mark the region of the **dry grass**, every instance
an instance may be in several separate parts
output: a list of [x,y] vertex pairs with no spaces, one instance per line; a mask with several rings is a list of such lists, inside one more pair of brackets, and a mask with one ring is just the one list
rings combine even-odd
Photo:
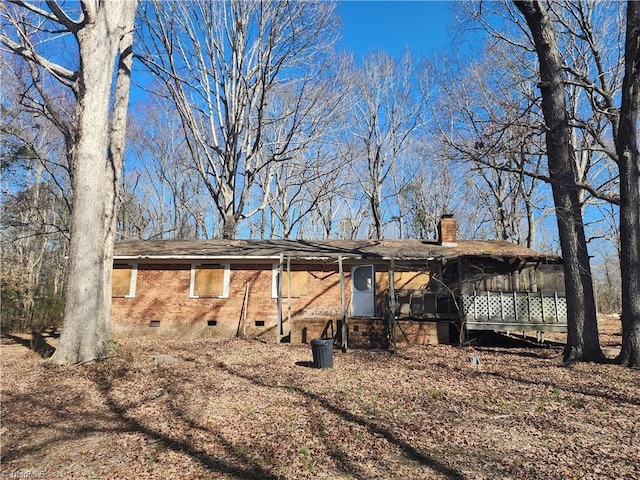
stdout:
[[[396,354],[369,352],[335,353],[333,370],[310,369],[311,351],[307,345],[269,345],[253,340],[222,339],[210,340],[122,339],[118,357],[102,363],[67,368],[47,366],[17,338],[4,338],[2,348],[2,478],[62,478],[165,479],[216,478],[267,479],[284,478],[385,479],[389,478],[544,479],[640,479],[640,372],[612,365],[575,364],[567,367],[558,361],[559,349],[507,344],[481,347],[405,346]],[[155,366],[153,356],[164,352],[175,356],[177,363]],[[612,329],[604,343],[615,344],[620,329]],[[478,355],[481,365],[469,364],[468,355]]]

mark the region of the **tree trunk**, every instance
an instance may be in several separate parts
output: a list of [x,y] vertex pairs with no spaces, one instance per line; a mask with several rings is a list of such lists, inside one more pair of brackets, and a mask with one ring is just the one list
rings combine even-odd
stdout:
[[117,214],[120,202],[120,177],[123,170],[128,108],[130,91],[131,75],[131,70],[133,59],[133,28],[136,11],[136,1],[122,12],[122,23],[124,30],[120,39],[118,52],[119,56],[116,83],[114,93],[114,102],[110,128],[109,148],[106,166],[106,173],[107,177],[104,185],[105,193],[105,233],[104,278],[103,293],[105,300],[105,315],[107,336],[112,337],[111,305],[112,291],[112,277],[114,242],[116,236]]
[[547,160],[555,207],[563,259],[568,316],[568,333],[564,356],[564,361],[603,361],[604,357],[599,344],[596,312],[592,280],[579,198],[579,190],[576,184],[573,166],[573,151],[571,145],[571,134],[564,92],[563,66],[552,23],[546,11],[538,0],[514,2],[525,18],[533,37],[539,61],[542,99],[542,109],[546,125]]
[[373,230],[374,239],[383,239],[383,232],[381,214],[381,209],[379,197],[380,197],[379,190],[376,186],[373,190],[372,194],[370,198],[370,204],[372,213],[374,232]]
[[222,228],[222,239],[235,239],[237,234],[237,221],[234,214],[228,214],[223,217],[222,222],[223,223]]
[[105,280],[110,278],[112,246],[111,216],[113,205],[113,195],[105,195],[105,188],[113,189],[114,175],[109,172],[113,167],[108,156],[110,137],[109,113],[114,66],[121,38],[133,29],[133,14],[137,2],[126,0],[99,3],[83,2],[85,24],[77,33],[80,61],[78,76],[77,133],[74,154],[73,209],[71,217],[68,274],[63,328],[58,347],[51,360],[56,363],[75,364],[102,358],[106,355],[111,339],[110,292],[105,292]]
[[640,176],[638,170],[640,163],[637,140],[638,104],[640,97],[640,3],[627,1],[627,20],[625,50],[625,74],[623,82],[618,134],[616,138],[616,148],[620,177],[620,243],[622,282],[622,350],[618,360],[621,364],[640,368],[640,201],[639,188]]

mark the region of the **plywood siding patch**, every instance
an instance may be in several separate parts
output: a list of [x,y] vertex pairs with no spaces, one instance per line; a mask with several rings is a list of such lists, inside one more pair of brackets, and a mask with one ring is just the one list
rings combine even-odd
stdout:
[[201,297],[218,297],[223,295],[224,291],[224,267],[221,265],[201,265],[196,267],[195,274],[194,295]]
[[124,297],[129,295],[131,282],[132,269],[132,265],[114,265],[112,273],[112,296],[117,297]]
[[[308,271],[295,271],[285,272],[284,278],[285,280],[283,286],[283,296],[285,297],[290,296],[295,298],[305,296],[307,295],[308,287]],[[289,278],[286,277],[288,273]],[[288,292],[290,287],[290,293]]]
[[[428,288],[431,281],[431,276],[429,272],[411,271],[394,271],[394,288],[397,290],[424,290]],[[388,272],[376,272],[376,284],[378,293],[386,292],[389,287],[389,276]]]

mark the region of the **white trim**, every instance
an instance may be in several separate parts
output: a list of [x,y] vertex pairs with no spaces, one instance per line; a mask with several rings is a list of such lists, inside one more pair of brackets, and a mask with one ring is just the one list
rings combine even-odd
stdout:
[[226,263],[227,264],[222,264],[224,267],[223,293],[222,297],[219,298],[227,298],[229,297],[230,275],[230,264]]
[[135,298],[137,282],[137,263],[132,263],[134,264],[130,264],[131,268],[130,282],[129,293],[123,298]]
[[190,271],[190,279],[189,294],[189,298],[199,298],[199,296],[195,296],[194,294],[195,280],[195,273],[197,264],[191,264]]
[[[245,255],[231,256],[209,255],[119,255],[114,257],[114,261],[119,261],[124,262],[133,260],[144,261],[150,261],[167,260],[209,262],[250,261],[279,260],[279,256],[275,255],[255,256]],[[364,260],[371,261],[387,261],[398,257],[389,257],[383,256],[374,258],[366,256],[351,256],[344,254],[342,256],[344,261],[360,261]],[[306,261],[337,261],[337,256],[325,255],[319,256],[292,256],[291,259]],[[438,259],[449,258],[446,256],[431,256],[427,257],[405,258],[409,261],[413,260],[418,261],[430,261]]]
[[[208,298],[229,298],[230,274],[230,263],[219,263],[219,265],[224,268],[223,279],[223,292],[221,296]],[[194,299],[200,298],[200,296],[194,294],[195,282],[195,274],[197,266],[209,264],[200,262],[200,263],[191,263],[190,275],[189,298]]]
[[272,281],[271,298],[273,299],[277,299],[278,297],[278,285],[279,267],[279,263],[273,263],[272,266]]
[[[219,261],[235,261],[258,260],[276,260],[280,258],[274,255],[266,256],[221,256],[213,255],[211,256],[205,255],[129,255],[119,255],[114,257],[114,261],[139,260],[196,260],[200,262]],[[318,257],[315,259],[322,259],[329,258],[331,257]]]

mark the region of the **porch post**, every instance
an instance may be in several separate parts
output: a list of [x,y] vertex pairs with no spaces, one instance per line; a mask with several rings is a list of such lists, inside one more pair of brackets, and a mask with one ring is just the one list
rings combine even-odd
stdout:
[[391,347],[393,352],[396,352],[396,321],[395,312],[396,308],[395,295],[395,285],[394,274],[395,268],[394,257],[392,257],[390,262],[389,273],[389,306],[388,304],[389,312],[389,329],[391,340]]
[[348,347],[348,339],[347,341],[348,331],[346,310],[345,291],[345,282],[343,264],[343,257],[339,255],[338,260],[339,268],[341,301],[342,323],[341,335],[342,337],[342,348],[343,352],[346,352]]
[[292,324],[291,321],[291,266],[291,257],[287,255],[287,280],[288,298],[287,319],[289,323],[289,327],[290,329]]
[[[276,334],[277,343],[280,343],[282,336],[282,287],[283,265],[283,255],[281,252],[280,256],[278,269],[277,276],[277,321],[277,336]],[[292,329],[290,324],[290,329]]]

